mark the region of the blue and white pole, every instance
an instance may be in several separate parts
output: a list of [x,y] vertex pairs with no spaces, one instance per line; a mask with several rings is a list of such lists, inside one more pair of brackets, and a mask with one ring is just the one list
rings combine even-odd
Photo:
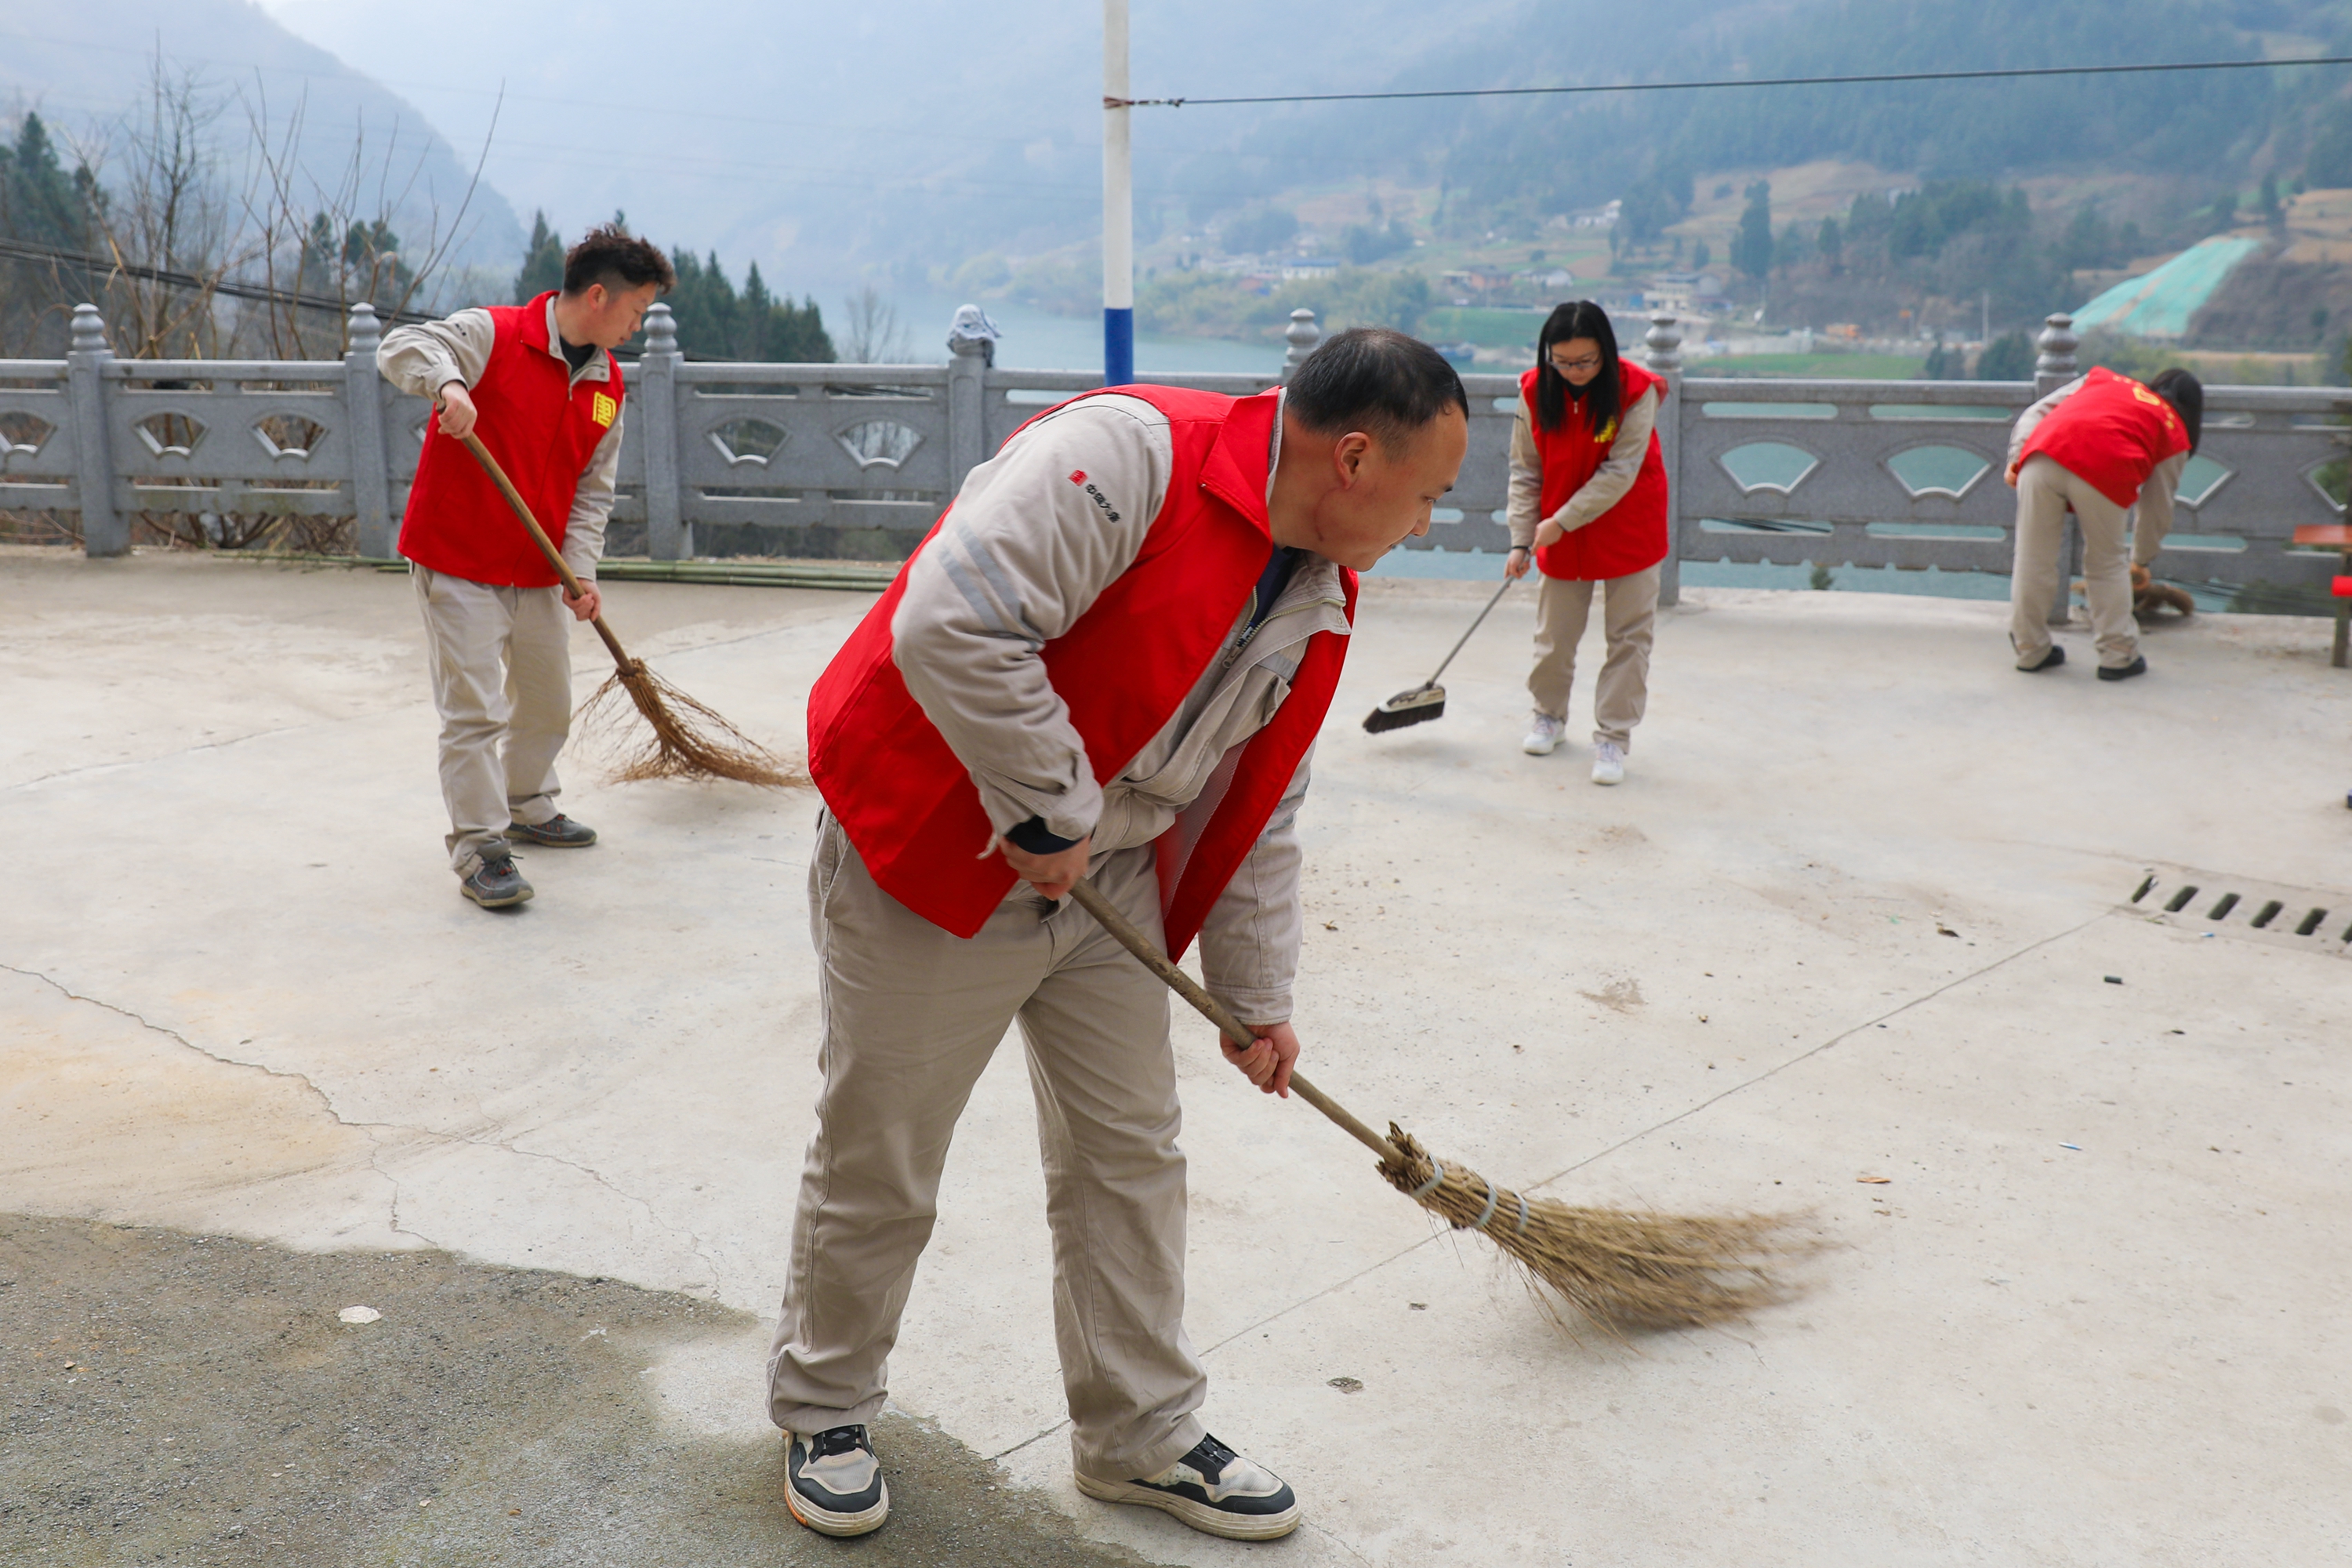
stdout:
[[1129,384],[1134,381],[1132,218],[1128,0],[1104,0],[1104,115],[1103,216],[1105,385]]

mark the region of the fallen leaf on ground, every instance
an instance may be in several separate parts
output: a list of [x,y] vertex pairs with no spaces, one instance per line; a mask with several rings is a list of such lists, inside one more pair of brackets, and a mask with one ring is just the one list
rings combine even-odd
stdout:
[[1864,1175],[1856,1178],[1858,1183],[1868,1184],[1891,1184],[1891,1178],[1876,1175]]

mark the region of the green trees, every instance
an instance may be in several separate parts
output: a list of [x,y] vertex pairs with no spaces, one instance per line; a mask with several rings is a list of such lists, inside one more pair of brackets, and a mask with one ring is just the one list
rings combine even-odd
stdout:
[[[696,358],[759,362],[831,363],[838,357],[815,301],[806,297],[799,303],[772,295],[755,262],[750,266],[739,294],[715,252],[701,259],[682,250],[672,253],[678,284],[667,297],[682,352]],[[514,290],[515,302],[523,303],[562,285],[565,247],[562,237],[539,211]],[[626,226],[622,214],[614,220]]]
[[1769,182],[1759,180],[1746,188],[1747,205],[1731,245],[1729,258],[1733,266],[1748,277],[1760,281],[1768,276],[1773,264],[1774,246],[1771,221]]
[[37,112],[26,113],[14,146],[0,139],[0,234],[59,249],[86,250],[90,237],[93,210],[102,200],[90,170],[85,164],[69,175],[64,170],[55,143]]
[[1391,220],[1385,228],[1362,225],[1351,225],[1343,232],[1341,247],[1349,261],[1360,267],[1412,247],[1412,236],[1401,220]]
[[2311,187],[2336,188],[2352,186],[2352,101],[2338,101],[2318,125],[2307,150],[2304,176],[2306,184]]
[[2033,378],[2036,357],[2034,349],[2025,331],[2016,331],[1996,337],[1980,353],[1975,379],[1984,381],[2026,381]]
[[[68,252],[89,253],[102,195],[89,169],[82,164],[68,174],[39,114],[26,112],[13,143],[0,135],[0,237]],[[87,268],[48,262],[0,258],[0,353],[21,352],[37,333],[54,335],[63,310],[79,300],[95,298],[100,280]]]
[[1297,232],[1298,223],[1295,214],[1280,208],[1265,208],[1226,220],[1221,226],[1221,240],[1227,252],[1244,255],[1272,252],[1287,244]]
[[542,293],[561,288],[562,279],[564,248],[560,236],[549,226],[543,210],[535,212],[532,232],[515,285],[514,303],[525,303]]
[[799,304],[771,295],[754,262],[749,268],[742,291],[738,294],[714,251],[704,260],[682,250],[672,254],[678,282],[668,297],[682,352],[698,357],[764,362],[832,362],[837,357],[815,300],[806,298]]
[[330,299],[368,300],[383,311],[399,307],[416,281],[402,255],[399,237],[381,219],[369,222],[351,221],[340,237],[329,214],[316,213],[301,244],[296,287],[302,292]]

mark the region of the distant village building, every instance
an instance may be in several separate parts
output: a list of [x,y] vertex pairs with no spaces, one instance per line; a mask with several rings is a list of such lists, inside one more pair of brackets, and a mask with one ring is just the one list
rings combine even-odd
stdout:
[[1280,276],[1286,280],[1308,280],[1330,278],[1340,269],[1342,263],[1337,258],[1326,257],[1303,257],[1284,260],[1280,265]]
[[1722,294],[1722,280],[1712,274],[1687,272],[1664,272],[1652,276],[1640,298],[1643,309],[1668,310],[1679,316],[1696,317],[1706,313],[1718,313],[1728,307]]

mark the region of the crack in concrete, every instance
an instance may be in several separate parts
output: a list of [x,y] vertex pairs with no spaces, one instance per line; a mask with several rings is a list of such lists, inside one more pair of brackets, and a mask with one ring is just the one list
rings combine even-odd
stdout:
[[45,783],[119,769],[135,768],[170,762],[208,751],[226,750],[253,742],[369,720],[425,705],[417,700],[371,711],[335,718],[322,718],[275,729],[256,731],[219,741],[207,741],[144,757],[82,764],[0,786],[0,795],[25,790]]
[[998,1462],[1070,1426],[1071,1422],[1066,1417],[989,1458],[991,1463]]
[[1310,1518],[1301,1521],[1309,1529],[1346,1552],[1349,1556],[1371,1568],[1371,1561],[1334,1532]]
[[[1824,1041],[1654,1124],[1632,1133],[1571,1164],[1521,1189],[1531,1192],[1556,1183],[1584,1168],[1831,1049],[1841,1042],[2001,968],[2048,945],[2064,940],[2117,913],[2106,909],[2083,921],[2030,943],[1837,1033]],[[1238,1340],[1349,1286],[1452,1234],[1443,1228],[1296,1300],[1200,1350],[1203,1360]]]
[[557,1154],[524,1148],[504,1134],[504,1125],[489,1116],[476,1100],[477,1112],[497,1136],[480,1138],[403,1123],[355,1121],[343,1115],[316,1081],[302,1073],[241,1060],[202,1047],[177,1030],[155,1023],[132,1009],[81,993],[47,973],[0,962],[0,969],[48,985],[69,999],[110,1012],[218,1065],[255,1071],[300,1084],[334,1124],[360,1132],[370,1141],[369,1169],[392,1190],[386,1223],[393,1231],[439,1247],[432,1238],[400,1224],[401,1184],[382,1163],[385,1132],[426,1140],[444,1145],[497,1149],[520,1158],[546,1161],[584,1175],[625,1203],[642,1210],[656,1233],[684,1237],[689,1249],[709,1272],[709,1279],[702,1288],[716,1299],[721,1272],[696,1231],[666,1221],[649,1201],[625,1191],[594,1168]]

